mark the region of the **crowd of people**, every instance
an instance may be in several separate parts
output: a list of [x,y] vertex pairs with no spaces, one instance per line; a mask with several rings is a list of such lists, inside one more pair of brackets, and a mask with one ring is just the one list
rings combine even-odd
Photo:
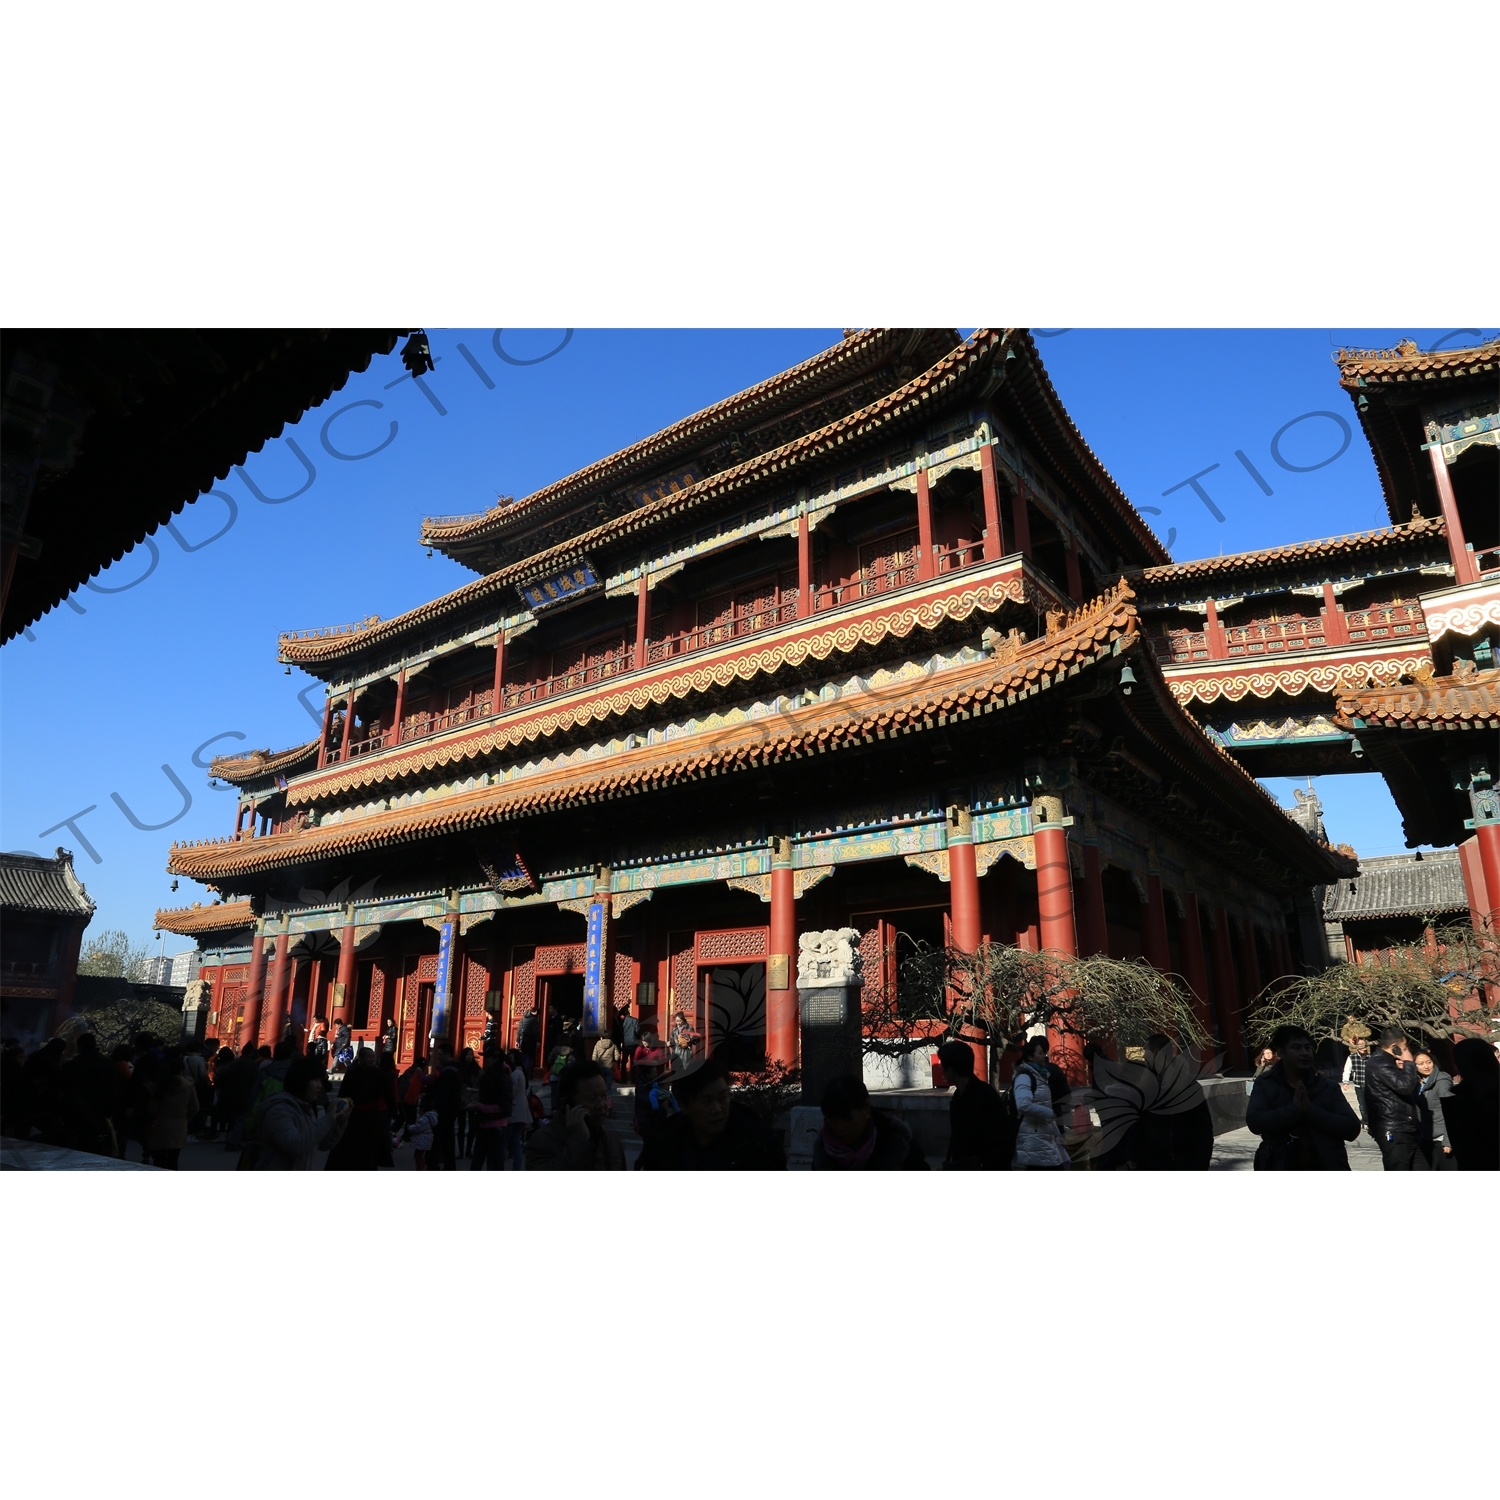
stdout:
[[[188,1141],[221,1144],[240,1170],[313,1170],[326,1152],[325,1170],[388,1170],[405,1144],[419,1170],[626,1170],[625,1137],[608,1126],[622,1083],[630,1083],[638,1170],[782,1170],[786,1151],[766,1114],[736,1092],[723,1060],[703,1054],[681,1026],[667,1045],[654,1028],[627,1014],[596,1040],[563,1025],[538,1069],[540,1021],[534,1012],[523,1020],[516,1050],[492,1040],[457,1053],[443,1040],[399,1071],[393,1031],[372,1048],[315,1022],[300,1040],[290,1028],[275,1048],[164,1043],[146,1034],[103,1054],[86,1029],[54,1038],[29,1056],[6,1042],[0,1102],[4,1133],[100,1154],[176,1170]],[[1348,1170],[1347,1145],[1367,1129],[1387,1170],[1500,1170],[1499,1058],[1488,1041],[1462,1040],[1452,1047],[1451,1066],[1397,1028],[1344,1045],[1283,1025],[1259,1055],[1245,1123],[1259,1139],[1256,1170]],[[1067,1171],[1085,1160],[1092,1170],[1207,1170],[1216,1138],[1208,1104],[1194,1077],[1129,1115],[1120,1127],[1089,1139],[1087,1105],[1107,1103],[1128,1071],[1089,1047],[1095,1089],[1074,1089],[1041,1035],[1024,1041],[1004,1091],[976,1074],[974,1048],[954,1038],[936,1052],[951,1093],[945,1170]],[[927,1170],[929,1161],[900,1114],[875,1107],[861,1078],[842,1075],[822,1088],[812,1170]],[[1179,1054],[1168,1036],[1147,1038],[1142,1075],[1166,1080]]]
[[1444,1069],[1436,1047],[1418,1042],[1399,1027],[1384,1027],[1371,1051],[1368,1034],[1352,1035],[1347,1045],[1328,1038],[1318,1045],[1306,1030],[1285,1025],[1274,1033],[1258,1060],[1257,1074],[1247,1109],[1247,1127],[1262,1139],[1255,1160],[1256,1170],[1348,1170],[1347,1146],[1366,1130],[1379,1150],[1384,1171],[1500,1170],[1500,1059],[1493,1044],[1478,1037],[1452,1043],[1452,1072]]

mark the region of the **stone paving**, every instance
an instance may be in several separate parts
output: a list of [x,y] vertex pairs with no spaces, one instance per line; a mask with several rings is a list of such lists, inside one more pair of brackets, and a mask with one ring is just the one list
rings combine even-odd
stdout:
[[[1253,1171],[1253,1158],[1260,1139],[1244,1127],[1216,1136],[1210,1170],[1225,1171]],[[1346,1146],[1351,1170],[1383,1171],[1379,1148],[1367,1132],[1362,1130],[1358,1138]]]

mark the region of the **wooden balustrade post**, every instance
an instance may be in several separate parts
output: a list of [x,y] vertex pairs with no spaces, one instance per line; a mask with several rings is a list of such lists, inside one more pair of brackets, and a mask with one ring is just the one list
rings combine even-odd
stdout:
[[325,707],[320,735],[317,763],[317,768],[322,769],[327,763],[328,739],[331,720],[332,706],[332,694],[325,698]]
[[1205,642],[1209,658],[1215,660],[1227,659],[1228,654],[1226,633],[1220,622],[1216,601],[1210,597],[1207,602],[1207,617],[1205,623]]
[[347,763],[355,713],[355,692],[352,687],[349,692],[346,707],[340,754],[340,763]]
[[936,572],[934,555],[931,498],[927,470],[923,468],[918,470],[916,477],[917,486],[916,495],[917,504],[918,540],[917,578],[920,582],[932,579]]
[[986,561],[994,561],[1003,556],[1003,539],[998,500],[998,481],[992,443],[985,443],[980,450],[980,465],[985,521],[985,531],[983,556]]
[[1018,475],[1012,498],[1012,513],[1016,544],[1016,550],[1023,554],[1028,560],[1032,558],[1032,546],[1025,483]]
[[805,512],[799,517],[798,540],[798,587],[797,618],[804,618],[811,615],[815,608],[812,585],[810,530],[807,516]]
[[647,665],[649,642],[649,579],[647,570],[643,565],[638,584],[637,612],[636,621],[636,639],[634,651],[634,665],[636,670],[641,670]]
[[1467,547],[1448,465],[1443,455],[1436,424],[1430,422],[1426,428],[1429,441],[1428,450],[1446,530],[1450,556],[1455,572],[1455,584],[1475,583],[1479,576],[1477,560]]
[[394,714],[394,733],[392,741],[392,745],[399,745],[401,741],[405,706],[406,676],[406,669],[403,663],[398,676]]

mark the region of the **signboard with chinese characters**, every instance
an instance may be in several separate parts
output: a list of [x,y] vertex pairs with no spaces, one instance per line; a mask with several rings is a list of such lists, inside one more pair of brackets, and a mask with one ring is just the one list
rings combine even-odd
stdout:
[[584,1035],[597,1035],[606,1028],[601,1026],[601,1014],[603,1007],[602,983],[605,918],[605,905],[601,902],[595,902],[588,907],[582,1028]]
[[644,487],[635,491],[632,496],[635,505],[639,507],[682,491],[698,481],[699,476],[695,469],[687,469],[675,474],[662,476]]
[[581,559],[577,564],[552,577],[525,584],[518,585],[519,592],[527,605],[534,611],[543,611],[583,595],[599,587],[600,581],[591,563]]
[[450,1018],[450,999],[453,946],[456,922],[450,919],[441,926],[431,1022],[429,1032],[431,1038],[445,1037],[448,1033]]

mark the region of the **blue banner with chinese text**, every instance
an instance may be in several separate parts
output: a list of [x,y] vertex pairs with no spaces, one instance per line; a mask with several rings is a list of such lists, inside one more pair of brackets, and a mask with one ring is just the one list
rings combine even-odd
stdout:
[[585,976],[582,1029],[585,1035],[598,1035],[602,1030],[600,1019],[602,1007],[602,976],[604,921],[604,904],[596,902],[588,907]]

